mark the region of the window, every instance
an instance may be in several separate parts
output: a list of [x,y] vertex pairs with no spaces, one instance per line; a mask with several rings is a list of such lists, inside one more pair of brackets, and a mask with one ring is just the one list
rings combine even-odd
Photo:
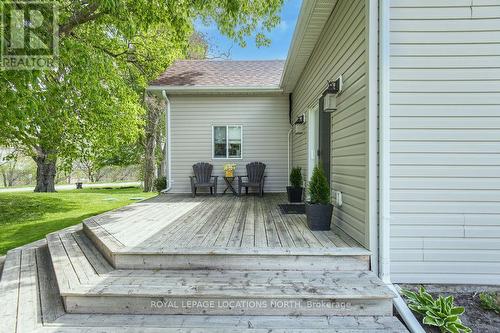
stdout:
[[238,159],[242,158],[242,126],[232,125],[227,126],[213,126],[213,158],[228,159]]

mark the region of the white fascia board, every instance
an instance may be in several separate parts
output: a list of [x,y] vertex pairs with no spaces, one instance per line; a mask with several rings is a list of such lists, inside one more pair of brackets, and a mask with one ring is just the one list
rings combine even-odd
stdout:
[[[307,0],[303,1],[299,16],[287,57],[282,75],[280,85],[286,92],[291,92],[295,87],[310,57],[314,50],[326,23],[327,23],[338,0]],[[304,41],[312,42],[306,47]]]
[[284,91],[279,86],[271,87],[240,86],[236,87],[224,86],[206,86],[202,87],[198,86],[167,86],[151,85],[146,88],[147,91],[160,91],[165,90],[171,93],[209,93],[274,93],[281,93]]
[[280,87],[285,87],[288,82],[289,76],[290,71],[294,68],[294,65],[297,59],[298,51],[302,42],[305,32],[312,15],[316,0],[311,0],[309,1],[303,1],[301,7],[290,45],[284,66],[280,82]]

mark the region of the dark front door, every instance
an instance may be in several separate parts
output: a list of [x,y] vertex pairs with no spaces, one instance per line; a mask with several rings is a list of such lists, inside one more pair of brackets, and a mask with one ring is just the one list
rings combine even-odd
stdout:
[[331,155],[331,113],[323,112],[323,97],[321,97],[319,101],[319,141],[318,157],[319,165],[323,168],[326,177],[330,185],[330,177]]

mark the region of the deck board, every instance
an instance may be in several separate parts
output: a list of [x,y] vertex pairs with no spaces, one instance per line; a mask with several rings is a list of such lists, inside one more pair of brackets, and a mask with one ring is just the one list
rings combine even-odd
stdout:
[[119,209],[102,215],[96,218],[96,223],[108,234],[110,239],[114,239],[125,248],[132,249],[150,250],[184,248],[280,248],[284,249],[303,248],[331,248],[344,247],[353,248],[361,246],[344,234],[338,234],[333,231],[310,231],[307,226],[305,214],[283,214],[278,205],[287,202],[286,194],[265,194],[263,198],[253,195],[237,197],[231,195],[219,196],[202,195],[192,199],[189,195],[169,194],[129,206],[126,210]]

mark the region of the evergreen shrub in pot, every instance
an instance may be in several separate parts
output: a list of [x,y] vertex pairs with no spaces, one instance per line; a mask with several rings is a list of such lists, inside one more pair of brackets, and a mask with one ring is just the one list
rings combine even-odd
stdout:
[[308,189],[310,196],[310,201],[305,204],[308,227],[312,230],[330,230],[330,226],[333,209],[333,205],[331,204],[330,187],[322,169],[320,167],[316,166],[313,171],[311,179],[308,185]]
[[289,202],[294,203],[298,203],[302,202],[303,193],[303,189],[302,185],[303,181],[302,175],[300,167],[294,167],[291,172],[289,178],[291,186],[287,186],[287,193]]

